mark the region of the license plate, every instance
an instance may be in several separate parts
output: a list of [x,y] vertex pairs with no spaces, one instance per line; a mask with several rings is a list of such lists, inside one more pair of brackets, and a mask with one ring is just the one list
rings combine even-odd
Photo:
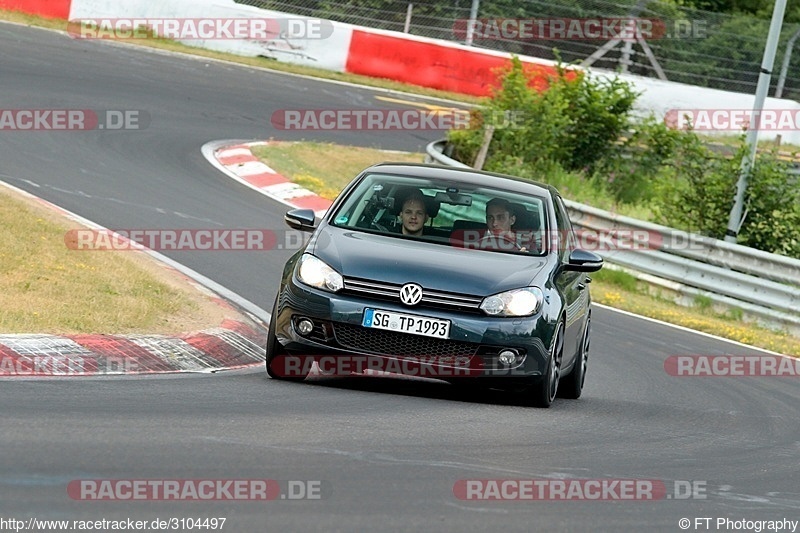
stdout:
[[362,324],[364,327],[394,331],[430,337],[445,339],[449,338],[450,321],[434,318],[416,315],[411,315],[375,309],[367,308],[364,313]]

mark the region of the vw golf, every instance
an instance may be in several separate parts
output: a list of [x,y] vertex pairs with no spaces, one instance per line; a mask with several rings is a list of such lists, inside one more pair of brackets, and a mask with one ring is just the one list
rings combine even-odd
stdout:
[[591,315],[588,273],[602,268],[602,257],[578,248],[563,200],[553,187],[504,175],[438,166],[382,163],[364,170],[345,188],[318,224],[312,210],[292,210],[284,217],[289,227],[313,233],[307,244],[286,263],[269,327],[265,369],[272,379],[303,380],[316,364],[322,373],[345,374],[371,369],[499,388],[520,396],[526,404],[548,408],[557,396],[578,399],[584,386],[589,352]]

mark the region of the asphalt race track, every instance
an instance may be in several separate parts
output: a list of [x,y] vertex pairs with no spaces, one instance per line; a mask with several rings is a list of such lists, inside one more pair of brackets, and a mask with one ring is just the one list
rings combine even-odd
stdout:
[[[800,380],[796,377],[674,377],[665,372],[664,360],[671,355],[746,355],[757,351],[605,309],[594,308],[592,349],[585,397],[576,401],[558,400],[549,411],[523,408],[492,392],[470,395],[440,382],[365,378],[294,384],[269,380],[260,372],[144,378],[6,380],[0,383],[0,515],[3,519],[140,520],[224,517],[227,532],[419,530],[468,531],[681,531],[679,519],[690,518],[690,531],[715,530],[717,517],[735,520],[800,520]],[[255,228],[283,230],[283,206],[225,177],[202,158],[200,146],[215,139],[308,139],[419,152],[438,132],[295,132],[274,130],[269,120],[277,109],[386,107],[370,90],[70,38],[55,33],[0,24],[0,93],[4,109],[134,109],[147,111],[152,121],[144,131],[0,131],[0,179],[111,228]],[[276,480],[285,496],[291,481],[303,481],[320,499],[254,501],[88,501],[76,498],[71,481],[130,480]],[[567,480],[653,480],[667,491],[658,501],[463,501],[452,490],[464,480]],[[270,309],[282,265],[291,250],[170,253],[166,254],[266,309]],[[693,485],[698,489],[690,499],[674,491]],[[708,529],[694,519],[713,517]]]

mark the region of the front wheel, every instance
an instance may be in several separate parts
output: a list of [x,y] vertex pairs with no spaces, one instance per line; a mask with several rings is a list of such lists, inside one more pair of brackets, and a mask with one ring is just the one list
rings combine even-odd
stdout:
[[275,324],[277,317],[277,305],[278,301],[276,297],[268,329],[266,344],[266,354],[265,369],[268,376],[273,379],[288,381],[303,381],[307,376],[305,370],[308,365],[287,365],[286,357],[292,357],[286,352],[278,341],[275,332]]
[[564,336],[564,324],[560,323],[557,330],[547,367],[542,377],[537,380],[526,392],[526,403],[534,407],[549,408],[552,403],[555,399],[558,391],[563,352]]
[[587,320],[583,335],[579,349],[578,357],[570,374],[563,379],[559,392],[562,397],[570,399],[576,399],[580,398],[585,383],[589,351],[590,338],[591,316]]

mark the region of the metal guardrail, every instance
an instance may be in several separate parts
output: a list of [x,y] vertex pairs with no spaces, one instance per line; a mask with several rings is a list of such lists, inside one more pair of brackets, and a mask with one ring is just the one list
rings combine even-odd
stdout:
[[[756,250],[748,247],[681,231],[627,217],[570,201],[565,201],[574,225],[588,235],[612,235],[625,233],[626,237],[640,235],[642,242],[600,253],[606,261],[630,271],[639,278],[654,284],[666,287],[688,297],[700,295],[707,297],[715,303],[739,308],[748,315],[752,315],[771,325],[787,329],[795,334],[800,334],[800,260]],[[454,167],[470,168],[446,155],[446,141],[442,140],[428,144],[426,161]]]

